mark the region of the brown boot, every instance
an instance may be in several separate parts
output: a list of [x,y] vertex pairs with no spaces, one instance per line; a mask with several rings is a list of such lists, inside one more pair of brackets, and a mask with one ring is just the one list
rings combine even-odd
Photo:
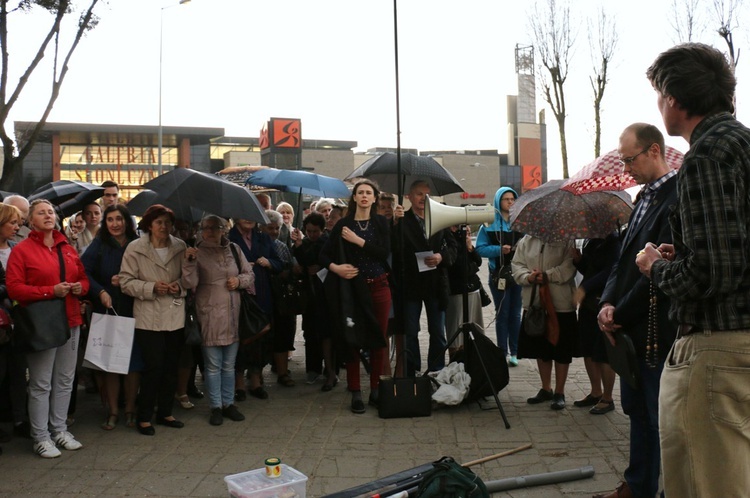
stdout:
[[634,498],[634,496],[627,483],[628,482],[621,482],[618,486],[613,492],[606,494],[596,494],[591,498]]

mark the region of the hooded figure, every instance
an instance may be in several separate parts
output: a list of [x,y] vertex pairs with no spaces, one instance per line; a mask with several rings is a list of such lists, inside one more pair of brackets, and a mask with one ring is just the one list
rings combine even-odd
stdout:
[[521,322],[521,287],[517,285],[510,274],[510,265],[517,243],[524,235],[511,230],[509,220],[511,207],[519,195],[510,187],[500,187],[494,197],[495,219],[489,226],[481,226],[477,236],[476,251],[479,255],[488,259],[490,276],[489,284],[495,307],[496,318],[495,322],[498,347],[510,355],[509,363],[512,367],[517,365],[518,336]]

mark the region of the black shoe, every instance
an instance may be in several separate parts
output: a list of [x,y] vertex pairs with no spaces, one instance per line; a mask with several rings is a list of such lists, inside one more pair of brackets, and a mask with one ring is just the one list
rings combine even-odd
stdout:
[[247,399],[247,395],[245,390],[243,389],[239,389],[235,391],[235,401],[241,402],[246,400]]
[[27,439],[31,439],[30,430],[30,424],[27,420],[19,424],[15,424],[13,428],[13,434],[18,437],[26,438]]
[[589,413],[596,415],[602,415],[615,410],[614,400],[605,401],[602,398],[598,403],[589,410]]
[[241,413],[240,413],[236,406],[233,404],[222,409],[222,415],[228,418],[233,421],[245,421],[245,416]]
[[379,404],[379,397],[374,395],[371,393],[369,396],[368,401],[368,405],[378,408]]
[[0,443],[3,443],[10,442],[11,438],[11,435],[3,430],[1,428],[0,430]]
[[321,391],[325,392],[329,392],[330,391],[337,385],[339,380],[337,375],[332,382],[330,381],[326,381],[326,383],[322,386]]
[[203,399],[205,395],[204,394],[204,393],[194,386],[187,388],[187,393],[186,393],[190,398],[197,399]]
[[165,418],[158,418],[156,423],[160,425],[162,425],[173,428],[179,429],[184,427],[184,423],[180,421],[175,419],[169,420]]
[[553,396],[553,401],[551,405],[550,406],[551,409],[556,410],[561,410],[565,408],[565,398],[564,394],[560,394],[556,393]]
[[267,392],[268,391],[265,391],[263,387],[260,386],[256,388],[249,390],[248,393],[254,397],[264,400],[268,398],[269,396]]
[[211,425],[218,426],[223,424],[223,420],[222,409],[220,408],[212,408],[211,411],[209,422]]
[[362,414],[366,412],[366,410],[363,401],[360,399],[353,399],[351,403],[351,411],[356,414]]
[[587,407],[596,405],[599,401],[601,397],[596,397],[591,394],[587,394],[587,396],[580,400],[574,401],[573,405],[576,407]]
[[527,401],[528,404],[538,404],[543,402],[553,400],[553,395],[552,391],[547,391],[541,388],[538,393],[533,397],[528,398]]
[[136,424],[137,429],[140,434],[150,436],[154,436],[155,434],[155,429],[152,425],[144,426],[146,427],[139,425],[141,424]]

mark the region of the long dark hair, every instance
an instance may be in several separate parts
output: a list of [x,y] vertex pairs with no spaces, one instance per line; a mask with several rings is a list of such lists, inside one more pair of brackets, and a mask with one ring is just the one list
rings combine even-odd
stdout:
[[109,231],[106,224],[107,214],[117,211],[122,215],[125,225],[125,235],[128,241],[136,240],[137,236],[133,224],[132,217],[127,208],[123,205],[116,204],[108,206],[103,212],[100,230],[98,231],[97,236],[100,237],[103,243],[107,244],[114,241],[112,235]]
[[358,187],[362,185],[368,185],[373,189],[375,200],[371,206],[370,215],[372,216],[377,214],[377,206],[380,193],[379,187],[374,181],[367,179],[358,180],[355,184],[352,190],[347,210],[346,217],[353,219],[356,213],[357,207],[355,197]]

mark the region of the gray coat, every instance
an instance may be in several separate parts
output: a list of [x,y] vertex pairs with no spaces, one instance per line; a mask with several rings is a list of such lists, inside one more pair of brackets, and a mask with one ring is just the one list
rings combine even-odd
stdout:
[[119,277],[122,292],[135,298],[133,313],[138,329],[158,331],[172,331],[184,328],[185,318],[184,296],[187,292],[180,286],[180,297],[170,295],[158,296],[153,292],[156,281],[171,283],[176,281],[180,284],[182,263],[186,244],[179,239],[170,235],[166,263],[162,260],[151,243],[148,233],[128,245],[124,253]]
[[[196,258],[192,261],[183,259],[182,285],[186,288],[195,290],[197,319],[200,324],[203,338],[203,346],[226,346],[238,341],[238,320],[240,308],[240,294],[254,285],[254,275],[252,266],[245,258],[240,248],[223,237],[220,245],[202,240],[197,246],[198,250]],[[229,291],[226,284],[229,277],[238,277],[241,291]],[[229,245],[234,245],[240,259],[242,273],[238,273],[238,268]]]

